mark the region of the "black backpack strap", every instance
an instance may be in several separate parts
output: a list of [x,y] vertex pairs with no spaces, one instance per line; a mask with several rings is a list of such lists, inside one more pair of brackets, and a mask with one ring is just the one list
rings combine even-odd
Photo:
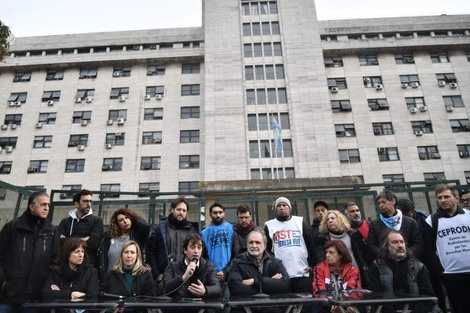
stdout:
[[431,226],[433,230],[434,235],[434,239],[438,237],[437,236],[438,228],[439,218],[436,213],[433,213],[431,216],[431,221],[432,225]]

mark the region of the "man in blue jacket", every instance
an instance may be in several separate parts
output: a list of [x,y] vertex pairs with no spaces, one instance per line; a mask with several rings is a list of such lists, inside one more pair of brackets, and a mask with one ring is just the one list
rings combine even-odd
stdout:
[[49,196],[43,192],[35,192],[29,197],[27,210],[20,216],[7,223],[3,228],[0,234],[0,284],[1,288],[0,311],[6,313],[18,311],[22,303],[39,300],[43,283],[49,275],[50,267],[54,261],[59,249],[59,235],[55,228],[47,218],[50,204]]

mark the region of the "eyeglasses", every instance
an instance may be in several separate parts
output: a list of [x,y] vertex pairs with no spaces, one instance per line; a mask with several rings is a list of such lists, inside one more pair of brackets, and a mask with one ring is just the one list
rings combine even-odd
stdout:
[[82,200],[80,201],[84,203],[88,203],[92,204],[94,202],[91,200]]
[[464,203],[470,203],[470,198],[466,199],[461,199],[461,202]]

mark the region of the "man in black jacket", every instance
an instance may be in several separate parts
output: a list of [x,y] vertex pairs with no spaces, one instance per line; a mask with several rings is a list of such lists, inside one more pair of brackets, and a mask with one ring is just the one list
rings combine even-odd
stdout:
[[237,217],[238,223],[234,225],[233,229],[237,236],[238,236],[238,240],[240,245],[239,254],[243,253],[247,251],[247,236],[256,226],[253,221],[251,214],[250,209],[248,205],[240,205],[237,209]]
[[237,257],[233,262],[229,275],[228,283],[231,295],[253,295],[258,293],[275,294],[277,293],[282,294],[288,292],[289,284],[289,276],[281,260],[269,254],[266,250],[267,238],[261,228],[256,228],[248,234],[247,241],[247,251]]
[[147,248],[147,255],[146,262],[150,265],[153,277],[157,283],[157,294],[162,293],[162,287],[160,284],[163,278],[163,274],[169,264],[174,261],[178,261],[183,255],[183,243],[186,237],[190,234],[199,232],[197,222],[189,222],[186,217],[189,209],[189,205],[185,197],[181,196],[171,202],[171,212],[167,218],[161,216],[159,224],[152,230],[148,239]]
[[73,203],[76,209],[69,211],[69,217],[62,219],[58,226],[58,230],[61,239],[61,243],[65,242],[66,238],[73,237],[78,237],[87,242],[87,252],[89,263],[98,268],[99,264],[98,259],[97,252],[100,246],[103,236],[103,221],[101,217],[94,215],[91,206],[93,204],[91,191],[84,189],[74,194]]
[[59,236],[55,228],[47,218],[50,204],[49,196],[43,192],[35,192],[29,197],[28,208],[22,215],[7,223],[3,228],[0,235],[0,284],[1,288],[0,307],[0,312],[11,312],[19,309],[20,305],[25,302],[39,300],[43,283],[47,278],[52,264],[59,250]]
[[176,298],[220,298],[222,294],[221,286],[216,276],[215,266],[211,263],[201,257],[204,244],[200,235],[196,233],[192,233],[186,237],[183,244],[184,254],[179,260],[171,263],[166,270],[163,277],[164,289],[164,293]]

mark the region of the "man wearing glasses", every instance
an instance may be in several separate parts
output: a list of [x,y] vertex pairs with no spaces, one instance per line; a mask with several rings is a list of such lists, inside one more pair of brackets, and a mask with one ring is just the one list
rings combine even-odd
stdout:
[[467,191],[463,191],[460,193],[460,197],[461,205],[462,209],[466,209],[470,210],[470,190],[465,190]]
[[73,204],[76,208],[69,212],[69,216],[61,220],[58,229],[61,240],[61,245],[65,242],[67,238],[74,237],[78,237],[87,242],[87,252],[89,263],[98,267],[97,251],[100,245],[103,235],[103,221],[101,217],[93,215],[92,206],[92,192],[84,189],[76,193],[73,198]]

